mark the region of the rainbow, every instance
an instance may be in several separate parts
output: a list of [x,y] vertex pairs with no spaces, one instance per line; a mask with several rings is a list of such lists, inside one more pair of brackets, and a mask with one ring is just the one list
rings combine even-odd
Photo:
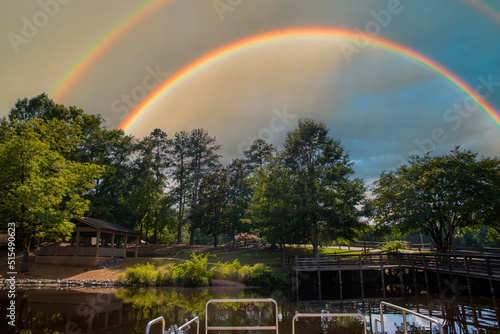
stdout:
[[497,10],[490,5],[484,2],[485,1],[473,0],[461,0],[468,5],[497,23],[498,24],[500,24],[500,16]]
[[83,53],[71,66],[50,90],[48,95],[55,101],[61,101],[62,99],[91,65],[108,49],[128,31],[138,23],[172,0],[150,0],[144,2],[135,8],[126,15]]
[[270,44],[285,40],[294,40],[298,38],[326,38],[359,43],[360,37],[368,39],[366,45],[387,51],[416,61],[426,66],[438,74],[444,77],[472,98],[500,127],[500,116],[493,107],[483,97],[478,94],[466,83],[451,71],[430,58],[406,46],[379,37],[362,35],[357,31],[338,28],[309,27],[305,28],[292,28],[270,32],[249,37],[229,44],[206,54],[183,68],[165,81],[147,96],[131,113],[118,128],[126,131],[141,117],[154,102],[176,85],[190,77],[198,70],[209,66],[232,55],[254,47]]

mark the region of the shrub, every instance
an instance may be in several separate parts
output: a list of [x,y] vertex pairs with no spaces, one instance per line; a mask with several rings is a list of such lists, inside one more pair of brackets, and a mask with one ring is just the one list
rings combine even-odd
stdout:
[[168,286],[172,286],[174,285],[174,281],[173,279],[171,270],[167,269],[168,270],[159,270],[157,273],[157,281],[156,279],[157,285]]
[[157,280],[158,274],[155,268],[152,264],[147,263],[146,265],[137,264],[136,266],[127,268],[124,274],[119,275],[118,280],[128,285],[144,285],[148,286],[155,285]]
[[218,262],[211,270],[213,279],[217,279],[228,280],[233,281],[242,282],[243,274],[240,272],[241,266],[238,259],[236,259],[231,263],[227,262],[223,263]]
[[191,261],[186,261],[179,264],[171,264],[164,270],[156,269],[153,264],[139,265],[127,268],[125,272],[118,275],[118,280],[126,285],[138,285],[147,286],[156,285],[173,286],[194,287],[209,286],[212,279],[220,279],[241,282],[246,284],[262,286],[271,284],[275,279],[274,275],[270,267],[261,263],[256,264],[252,267],[246,265],[242,267],[237,259],[230,263],[219,263],[209,270],[207,269],[208,259],[208,254],[202,255],[191,254]]
[[247,283],[251,285],[257,285],[261,286],[270,285],[273,277],[273,273],[270,267],[262,263],[258,263],[249,269],[250,272],[246,282],[244,283]]
[[396,240],[394,241],[386,242],[385,244],[381,246],[381,248],[383,251],[390,252],[397,252],[402,249],[406,249],[407,247],[406,242],[400,240]]
[[256,243],[259,243],[260,240],[256,235],[248,233],[240,233],[234,237],[234,241],[238,244],[240,245],[244,244],[244,245]]
[[204,255],[202,254],[197,256],[194,252],[191,256],[191,261],[187,261],[175,266],[175,265],[170,266],[169,270],[171,274],[173,282],[176,285],[187,287],[208,286],[212,277],[211,271],[207,270],[208,254]]

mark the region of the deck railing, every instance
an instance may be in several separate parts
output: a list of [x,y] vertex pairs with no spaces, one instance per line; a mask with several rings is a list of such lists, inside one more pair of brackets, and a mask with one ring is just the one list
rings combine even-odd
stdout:
[[432,323],[436,324],[441,334],[444,334],[442,327],[440,323],[437,319],[432,318],[416,312],[399,306],[382,301],[380,304],[380,320],[375,318],[375,333],[378,333],[377,323],[380,322],[381,324],[381,332],[383,333],[385,332],[383,306],[391,308],[402,312],[403,316],[404,334],[408,334],[407,325],[407,319],[405,315],[410,314],[422,319],[430,322],[431,326],[431,333],[432,331]]
[[[260,331],[274,331],[278,334],[278,305],[274,299],[213,299],[208,301],[207,301],[205,309],[205,333],[211,330],[228,331],[238,330],[241,331],[249,331],[253,330]],[[226,326],[208,326],[208,307],[210,304],[221,303],[270,303],[274,305],[275,309],[275,326]]]
[[496,278],[500,279],[500,256],[492,255],[444,253],[426,253],[404,254],[401,253],[397,254],[381,254],[352,256],[348,255],[323,255],[316,257],[289,256],[283,258],[282,265],[284,269],[295,271],[338,270],[344,268],[376,269],[382,267],[399,267],[421,269],[436,271],[445,273],[466,274],[482,277]]

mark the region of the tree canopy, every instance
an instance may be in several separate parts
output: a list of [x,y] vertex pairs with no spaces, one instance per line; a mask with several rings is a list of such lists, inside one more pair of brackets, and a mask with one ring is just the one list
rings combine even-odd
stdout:
[[33,237],[50,237],[55,240],[59,240],[70,235],[74,224],[69,222],[73,215],[81,215],[87,211],[89,202],[81,196],[93,188],[95,179],[99,177],[102,170],[99,166],[87,163],[79,163],[67,160],[60,151],[62,141],[73,142],[73,139],[62,136],[52,129],[64,129],[66,125],[57,120],[46,121],[39,119],[33,119],[28,121],[13,121],[11,128],[4,128],[0,142],[0,211],[1,219],[5,222],[14,222],[19,231],[19,235],[24,249],[22,271],[26,271],[28,267],[28,254]]
[[457,147],[449,155],[433,157],[429,154],[422,157],[418,156],[411,157],[408,165],[402,166],[395,171],[383,172],[380,178],[375,184],[373,192],[376,197],[373,201],[374,209],[374,215],[379,225],[396,227],[403,231],[420,231],[426,234],[435,245],[438,251],[445,252],[454,250],[454,236],[458,228],[475,227],[484,225],[497,226],[500,221],[500,160],[496,158],[478,158],[477,154],[469,151],[460,151]]
[[364,196],[367,191],[362,180],[355,177],[352,161],[339,140],[333,139],[324,123],[308,119],[299,120],[297,128],[287,134],[283,147],[279,150],[260,138],[241,156],[222,166],[217,139],[202,128],[176,132],[171,138],[162,129],[156,129],[140,140],[119,130],[107,129],[100,115],[89,115],[80,109],[56,104],[44,93],[33,98],[18,100],[8,116],[0,124],[0,218],[2,222],[16,222],[26,254],[34,237],[55,241],[64,240],[71,232],[73,227],[69,220],[73,215],[83,215],[120,224],[139,231],[144,239],[154,243],[187,241],[187,233],[191,233],[190,244],[195,242],[195,231],[202,231],[201,240],[210,235],[216,244],[218,234],[234,237],[239,232],[257,233],[272,245],[312,244],[314,256],[318,254],[319,244],[335,240],[351,240],[368,226],[361,221],[370,211],[380,230],[395,229],[401,232],[424,232],[440,251],[453,250],[456,232],[470,239],[473,232],[481,230],[476,239],[485,234],[496,239],[500,230],[500,170],[498,158],[480,158],[473,152],[456,149],[448,155],[440,157],[411,157],[408,164],[393,171],[383,172],[373,188],[373,200],[367,201]]
[[[354,172],[351,161],[338,140],[331,139],[328,134],[326,124],[309,119],[300,119],[296,130],[288,133],[286,139],[283,150],[278,153],[276,158],[270,165],[268,169],[264,169],[257,173],[253,205],[254,211],[266,232],[275,228],[282,229],[287,225],[291,227],[287,231],[294,231],[292,235],[312,244],[314,256],[318,254],[318,247],[322,240],[341,237],[352,238],[355,234],[356,229],[360,227],[361,207],[363,200],[364,187],[361,180],[352,178]],[[273,227],[271,217],[277,219],[280,223]]]

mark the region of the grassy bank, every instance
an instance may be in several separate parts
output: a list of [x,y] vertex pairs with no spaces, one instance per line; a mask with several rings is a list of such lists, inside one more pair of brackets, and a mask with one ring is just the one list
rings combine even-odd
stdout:
[[208,266],[208,254],[203,254],[197,255],[193,253],[190,260],[184,261],[180,263],[161,263],[157,262],[157,266],[148,262],[145,264],[139,263],[131,267],[126,268],[125,272],[119,274],[118,279],[122,284],[132,286],[170,286],[197,287],[215,285],[229,282],[257,286],[263,286],[276,285],[283,280],[276,275],[268,265],[261,263],[254,264],[253,266],[243,265],[236,259],[231,262],[220,262]]
[[[312,249],[308,247],[292,247],[281,251],[266,249],[258,250],[250,249],[231,252],[187,253],[176,253],[176,257],[160,258],[147,258],[129,259],[118,264],[114,268],[122,270],[118,277],[121,282],[126,285],[153,286],[206,286],[218,284],[222,281],[241,283],[247,285],[260,286],[279,285],[286,281],[284,274],[281,269],[281,260],[283,256],[312,256]],[[361,252],[342,249],[322,248],[320,253],[327,254],[347,255],[358,256]]]

